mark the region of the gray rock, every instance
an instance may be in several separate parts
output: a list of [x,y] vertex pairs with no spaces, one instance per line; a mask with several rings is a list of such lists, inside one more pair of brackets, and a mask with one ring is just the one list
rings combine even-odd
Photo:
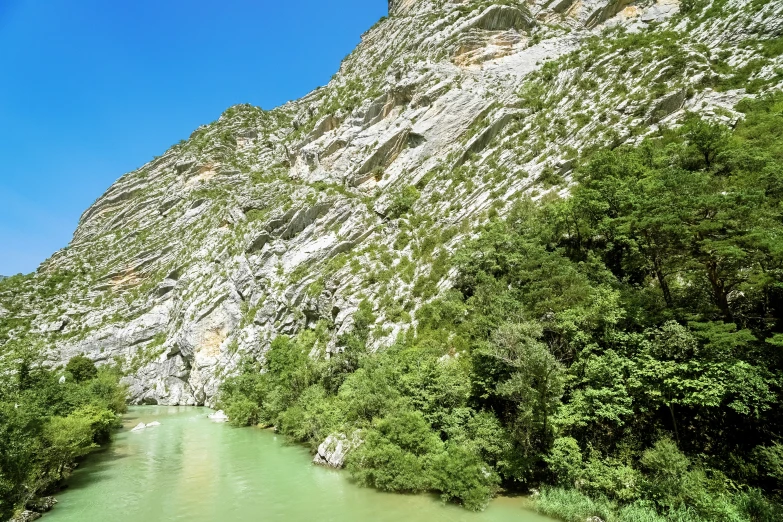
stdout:
[[[783,2],[775,0],[753,10],[750,0],[729,0],[722,13],[691,27],[671,16],[678,6],[671,0],[631,3],[624,0],[539,0],[488,5],[479,2],[392,0],[389,17],[368,31],[328,85],[269,112],[246,105],[234,107],[210,125],[199,126],[190,139],[119,179],[82,215],[69,247],[56,253],[11,295],[0,287],[0,314],[5,319],[12,315],[32,324],[9,332],[11,338],[27,336],[43,345],[48,366],[61,366],[77,353],[101,365],[118,362],[129,373],[126,379],[131,403],[181,405],[215,405],[220,383],[234,373],[244,356],[262,360],[275,336],[312,327],[320,321],[330,325],[330,340],[313,347],[312,356],[324,357],[339,350],[337,339],[353,327],[353,314],[365,296],[378,316],[369,344],[376,350],[413,323],[424,300],[412,292],[415,282],[428,275],[433,266],[413,247],[425,237],[436,237],[435,253],[450,253],[487,219],[491,208],[502,215],[518,197],[567,196],[573,164],[560,160],[600,144],[616,146],[654,131],[659,124],[676,125],[687,110],[730,123],[741,117],[733,108],[745,90],[715,92],[703,87],[712,54],[725,47],[735,67],[759,57],[754,47],[743,44],[776,36],[783,30]],[[658,64],[643,60],[646,50],[632,52],[640,70],[631,75],[623,66],[625,55],[600,45],[589,67],[583,42],[615,35],[602,29],[619,25],[629,30],[675,31],[691,65],[678,69],[665,57]],[[420,196],[400,220],[387,219],[388,209],[407,186],[416,186]],[[546,188],[538,182],[543,169],[556,167],[563,176],[563,184]],[[382,305],[385,302],[405,303],[412,322],[403,322]],[[44,299],[40,291],[57,273],[73,275]],[[536,75],[548,63],[575,52],[573,63],[549,68],[545,81]],[[403,242],[404,221],[425,223]],[[536,105],[519,94],[530,85],[538,86]],[[453,273],[446,274],[434,287],[441,292],[449,287]],[[399,264],[412,262],[413,279],[404,277]],[[665,89],[654,95],[648,78],[656,78]],[[758,74],[774,75],[779,58]],[[325,450],[321,458],[339,461]]]
[[39,497],[32,500],[27,503],[26,508],[32,511],[40,513],[44,513],[49,511],[58,503],[57,499],[52,496],[47,496],[43,497]]
[[344,464],[347,454],[353,449],[360,445],[361,441],[357,433],[354,433],[352,437],[348,438],[344,433],[340,433],[330,435],[320,444],[312,461],[317,464],[335,468],[341,468]]
[[8,521],[11,522],[31,522],[39,519],[42,517],[41,513],[35,511],[29,510],[24,510],[19,514]]

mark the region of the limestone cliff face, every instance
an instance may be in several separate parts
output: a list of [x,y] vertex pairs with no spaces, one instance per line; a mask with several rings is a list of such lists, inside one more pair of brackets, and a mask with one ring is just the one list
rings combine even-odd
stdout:
[[219,384],[245,356],[262,358],[272,339],[326,321],[335,338],[349,330],[359,301],[368,300],[378,319],[371,338],[378,348],[415,322],[418,308],[449,285],[448,256],[478,225],[505,211],[516,198],[566,194],[575,159],[585,148],[633,141],[663,125],[675,124],[687,109],[730,122],[738,115],[731,109],[746,91],[710,89],[730,69],[755,64],[749,78],[769,89],[779,83],[780,58],[763,57],[762,42],[783,33],[783,1],[728,0],[718,15],[680,14],[676,0],[641,1],[611,0],[389,0],[390,16],[368,31],[329,84],[299,100],[267,112],[251,106],[235,106],[156,159],[122,177],[84,213],[70,245],[47,260],[33,277],[0,287],[0,315],[16,319],[3,342],[24,337],[42,342],[52,366],[82,352],[100,363],[120,360],[128,372],[133,401],[169,404],[213,404]]
[[[419,0],[389,0],[388,5],[389,14],[391,15],[398,14],[405,11],[407,9],[415,2]],[[423,0],[421,1],[427,1]]]

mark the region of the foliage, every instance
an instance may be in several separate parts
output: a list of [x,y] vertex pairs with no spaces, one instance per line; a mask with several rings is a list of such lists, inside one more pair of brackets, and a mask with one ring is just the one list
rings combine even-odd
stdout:
[[434,479],[434,488],[442,492],[441,496],[444,501],[456,500],[462,503],[466,508],[476,511],[483,510],[496,491],[500,481],[498,475],[480,458],[478,454],[464,446],[449,443],[445,451],[436,456],[432,465],[432,475]]
[[68,361],[65,370],[78,382],[83,382],[91,379],[97,376],[98,371],[94,363],[88,358],[82,355],[77,355]]
[[408,186],[403,189],[394,195],[387,211],[387,216],[391,219],[396,219],[409,212],[420,197],[420,193],[415,186]]
[[[327,325],[275,340],[263,367],[251,364],[223,386],[222,401],[240,412],[257,411],[259,420],[314,448],[331,433],[352,433],[365,442],[349,454],[347,467],[358,483],[391,491],[434,491],[469,508],[480,510],[499,487],[514,491],[544,486],[536,503],[540,511],[570,521],[596,516],[608,521],[714,520],[763,521],[779,518],[778,496],[783,486],[780,403],[783,335],[783,184],[783,95],[776,94],[739,104],[746,117],[733,130],[689,115],[678,129],[665,129],[635,145],[595,151],[577,170],[570,198],[539,203],[520,199],[504,219],[493,219],[450,258],[439,259],[444,273],[455,268],[454,288],[416,310],[416,328],[372,355],[366,346],[377,319],[371,303],[363,300],[355,317],[355,330],[339,339],[337,353],[326,354]],[[252,423],[252,416],[237,413],[239,423]]]
[[118,369],[105,367],[98,368],[87,358],[78,355],[67,364],[68,374],[76,377],[60,382],[61,373],[44,368],[36,355],[39,350],[23,344],[9,344],[0,363],[0,372],[9,377],[0,381],[0,519],[7,519],[38,495],[46,493],[68,476],[76,460],[98,445],[109,441],[112,431],[119,427],[119,414],[125,411],[125,389],[119,385],[120,373]]
[[429,471],[433,454],[439,453],[442,444],[420,412],[403,411],[380,420],[365,435],[365,441],[351,456],[348,462],[348,469],[354,478],[361,484],[389,491],[418,492],[429,489]]

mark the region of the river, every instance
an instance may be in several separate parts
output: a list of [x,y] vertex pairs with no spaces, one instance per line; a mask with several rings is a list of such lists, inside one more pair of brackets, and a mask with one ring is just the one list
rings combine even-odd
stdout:
[[[270,521],[311,522],[407,521],[446,522],[547,522],[551,520],[524,509],[524,500],[519,498],[497,498],[483,513],[473,513],[454,505],[443,505],[436,496],[388,494],[357,486],[350,481],[347,473],[311,465],[309,451],[301,446],[288,444],[272,431],[251,428],[239,429],[209,421],[206,408],[152,406],[131,408],[124,418],[124,426],[109,446],[89,456],[68,481],[68,488],[57,495],[59,503],[43,520],[47,522],[163,522],[180,521],[197,522]],[[162,425],[137,432],[129,430],[139,422],[149,423],[158,420]]]

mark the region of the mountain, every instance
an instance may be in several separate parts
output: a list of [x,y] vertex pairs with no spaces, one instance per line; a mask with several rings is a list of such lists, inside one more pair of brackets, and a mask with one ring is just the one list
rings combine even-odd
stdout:
[[537,201],[568,193],[579,158],[593,149],[637,142],[663,127],[677,124],[688,111],[733,126],[741,116],[735,104],[781,85],[781,54],[772,46],[783,30],[783,2],[746,0],[696,1],[518,0],[389,0],[389,15],[367,31],[330,82],[303,98],[268,111],[247,105],[237,105],[142,167],[121,177],[82,215],[71,242],[29,276],[9,279],[0,286],[0,343],[40,340],[48,363],[56,367],[80,353],[101,364],[119,360],[128,374],[133,403],[214,405],[219,385],[246,357],[261,359],[277,335],[296,333],[324,321],[329,325],[328,351],[339,351],[338,338],[352,329],[359,305],[372,309],[369,344],[377,350],[417,323],[420,307],[448,288],[454,274],[445,259],[491,217],[504,215],[523,194]]

